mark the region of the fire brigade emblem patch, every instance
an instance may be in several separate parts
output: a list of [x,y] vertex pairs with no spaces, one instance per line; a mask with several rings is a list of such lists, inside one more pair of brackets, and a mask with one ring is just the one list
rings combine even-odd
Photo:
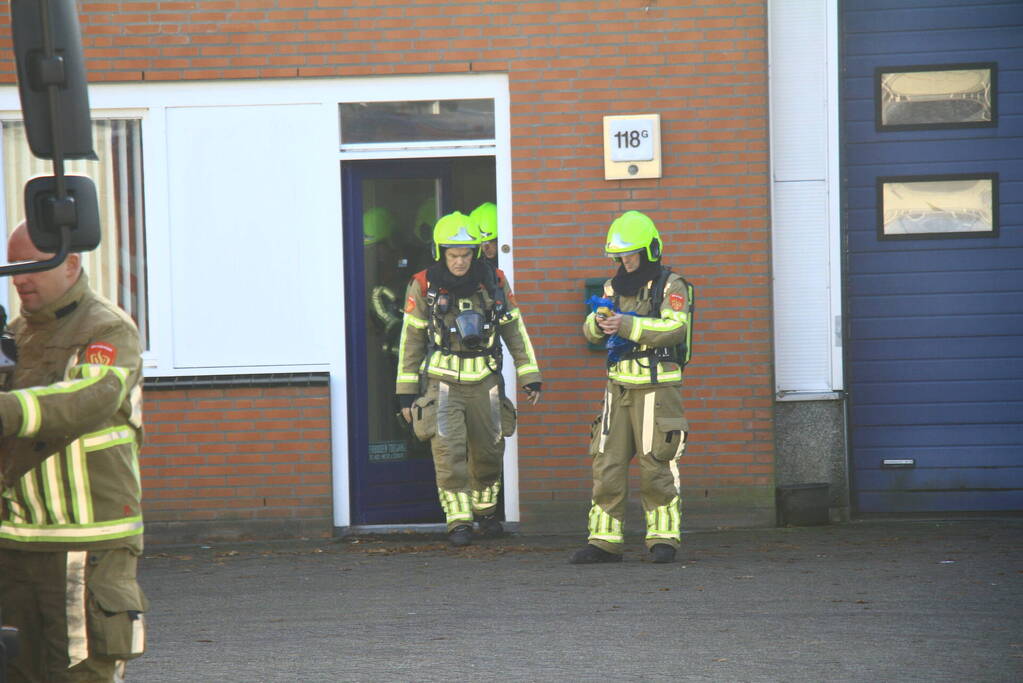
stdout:
[[97,342],[89,345],[86,349],[84,354],[86,362],[91,364],[112,365],[116,360],[117,352],[116,348],[107,343]]
[[669,296],[669,303],[673,311],[679,311],[683,310],[686,306],[686,300],[685,296],[677,293],[674,293]]
[[411,313],[415,310],[416,306],[415,301],[413,297],[408,297],[407,302],[405,308],[405,313]]

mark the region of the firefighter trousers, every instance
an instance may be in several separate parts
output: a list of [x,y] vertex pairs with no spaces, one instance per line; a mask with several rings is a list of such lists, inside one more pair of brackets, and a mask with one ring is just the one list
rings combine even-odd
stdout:
[[0,551],[0,608],[4,622],[19,628],[20,654],[8,663],[8,681],[32,683],[39,681],[54,683],[111,683],[123,680],[126,660],[135,658],[144,652],[145,638],[144,612],[148,604],[136,581],[137,554],[129,549],[60,552],[4,550]]
[[681,531],[680,490],[678,463],[685,446],[688,428],[678,386],[628,388],[609,382],[606,387],[602,414],[592,423],[590,451],[592,458],[593,484],[592,501],[589,517],[589,543],[609,552],[622,553],[624,539],[623,526],[628,494],[628,467],[633,455],[637,456],[640,468],[641,498],[646,520],[646,548],[662,543],[679,548]]
[[451,384],[438,380],[431,380],[427,389],[427,396],[436,396],[436,433],[430,440],[440,501],[445,514],[448,532],[461,524],[472,524],[474,517],[492,514],[497,508],[504,454],[504,437],[502,431],[502,397],[498,377],[493,373],[480,382],[473,384]]

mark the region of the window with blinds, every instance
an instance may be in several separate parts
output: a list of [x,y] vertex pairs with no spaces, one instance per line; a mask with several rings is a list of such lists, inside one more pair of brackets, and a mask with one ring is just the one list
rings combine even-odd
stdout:
[[[140,119],[99,119],[93,121],[94,146],[98,160],[65,160],[65,173],[89,176],[96,184],[103,240],[95,251],[82,253],[83,265],[95,290],[122,307],[136,322],[140,331],[144,350],[149,348],[141,130]],[[32,176],[52,175],[52,161],[35,158],[30,152],[23,123],[15,120],[4,120],[2,126],[4,192],[8,235],[24,218],[23,187]],[[18,314],[19,299],[8,281],[11,319]]]

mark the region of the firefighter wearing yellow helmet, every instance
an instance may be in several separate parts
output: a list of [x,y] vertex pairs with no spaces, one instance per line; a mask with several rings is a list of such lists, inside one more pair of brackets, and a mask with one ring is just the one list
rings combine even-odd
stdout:
[[497,206],[491,202],[485,202],[472,211],[470,216],[480,233],[483,255],[495,268],[498,264],[497,231]]
[[646,519],[645,544],[655,563],[673,562],[680,541],[680,498],[678,461],[684,449],[688,429],[680,394],[685,352],[679,350],[686,341],[690,320],[692,291],[686,280],[661,265],[662,242],[653,220],[639,211],[628,211],[613,221],[607,235],[604,252],[620,264],[615,276],[605,282],[603,296],[613,304],[609,309],[598,308],[587,316],[582,331],[590,343],[604,343],[615,335],[628,346],[617,355],[609,354],[603,410],[591,429],[593,484],[588,543],[569,558],[573,565],[621,561],[624,546],[623,523],[626,508],[629,461],[636,455],[640,465],[642,502]]
[[501,339],[507,347],[515,365],[517,379],[533,405],[539,400],[542,385],[540,372],[529,336],[504,274],[480,258],[480,235],[472,219],[456,211],[439,219],[433,229],[434,265],[414,275],[407,289],[401,334],[396,392],[405,418],[411,423],[418,439],[431,441],[438,491],[452,545],[461,546],[471,544],[474,519],[482,536],[498,536],[504,531],[497,514],[505,438],[515,432],[515,408],[503,393]]
[[385,207],[373,207],[364,212],[363,219],[364,246],[369,246],[377,244],[389,239],[394,231],[394,218],[391,212]]

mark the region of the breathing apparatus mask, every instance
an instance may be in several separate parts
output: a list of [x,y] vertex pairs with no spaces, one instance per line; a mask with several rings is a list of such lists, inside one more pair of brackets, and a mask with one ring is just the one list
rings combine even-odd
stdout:
[[455,319],[455,327],[463,345],[470,350],[479,350],[483,348],[485,341],[485,335],[487,326],[483,317],[479,312],[472,310],[463,310]]

